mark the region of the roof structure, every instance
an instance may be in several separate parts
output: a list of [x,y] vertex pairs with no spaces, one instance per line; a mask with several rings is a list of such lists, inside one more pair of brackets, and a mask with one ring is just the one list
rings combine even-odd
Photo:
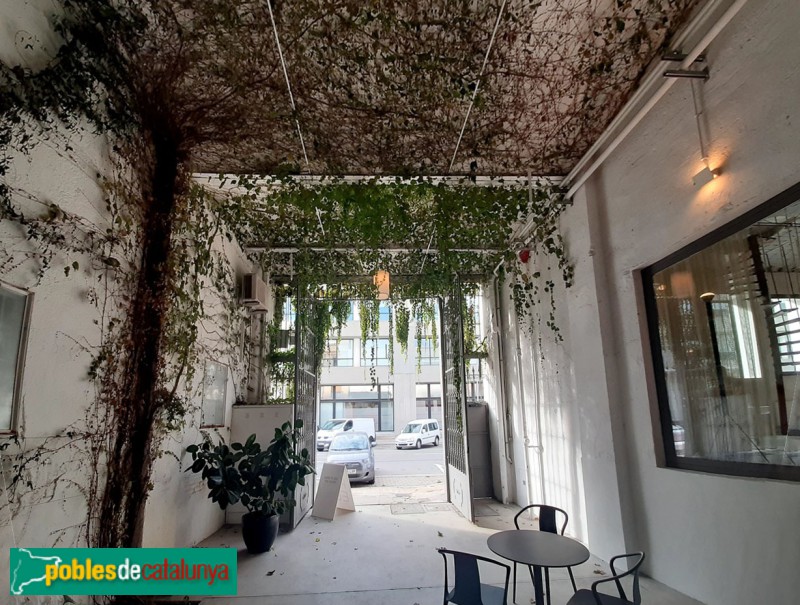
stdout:
[[[657,58],[700,0],[434,0],[363,2],[344,0],[273,0],[263,3],[264,13],[250,15],[253,27],[241,44],[250,54],[253,72],[263,72],[262,86],[246,91],[247,103],[261,104],[261,120],[243,125],[242,136],[218,141],[208,136],[198,155],[199,172],[273,174],[286,171],[310,174],[395,175],[565,175],[597,139],[634,90],[646,67]],[[213,74],[214,58],[207,58],[207,69]]]

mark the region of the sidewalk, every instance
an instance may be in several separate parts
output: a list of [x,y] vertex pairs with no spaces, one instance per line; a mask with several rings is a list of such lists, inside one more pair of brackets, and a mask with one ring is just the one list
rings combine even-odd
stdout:
[[[385,605],[420,605],[441,603],[443,590],[443,562],[435,548],[442,547],[471,552],[498,559],[487,547],[486,540],[495,531],[513,528],[513,516],[519,508],[488,501],[479,503],[477,524],[470,524],[447,502],[414,500],[414,496],[423,496],[429,485],[419,485],[406,492],[394,492],[392,504],[366,504],[367,490],[354,489],[357,512],[340,512],[332,522],[307,516],[293,532],[279,535],[272,552],[251,557],[243,548],[239,526],[227,526],[199,545],[209,547],[227,546],[239,548],[238,597],[205,598],[202,605],[262,605],[267,597],[270,605],[364,605],[378,603]],[[649,605],[700,605],[696,601],[644,577],[642,585],[643,601]],[[564,605],[573,592],[565,570],[551,570],[552,605]],[[591,557],[588,562],[573,569],[579,587],[587,587],[605,572],[607,565]],[[517,603],[526,605],[531,602],[532,588],[526,569],[519,572]],[[483,581],[502,583],[502,575],[490,576]],[[387,493],[395,487],[383,485]]]

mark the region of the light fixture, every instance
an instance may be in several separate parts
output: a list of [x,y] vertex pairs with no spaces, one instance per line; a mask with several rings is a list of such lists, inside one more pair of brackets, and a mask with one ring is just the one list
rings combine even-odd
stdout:
[[703,186],[712,180],[717,178],[719,174],[719,170],[712,170],[706,165],[701,171],[694,175],[692,182],[694,186],[699,188]]
[[373,277],[373,283],[377,289],[377,300],[389,300],[390,284],[390,276],[388,271],[384,270],[378,270]]
[[[701,120],[703,113],[701,100],[695,87],[695,80],[707,81],[709,77],[709,68],[705,66],[702,70],[692,69],[683,69],[667,70],[663,72],[664,77],[673,78],[685,78],[690,80],[695,119],[703,169],[692,177],[693,186],[699,189],[719,176],[719,168],[711,169],[709,164],[708,157]],[[682,53],[673,53],[664,54],[663,60],[672,62],[679,61],[683,62],[686,58]],[[695,59],[695,62],[705,62],[705,57],[701,55]]]
[[706,303],[711,303],[715,297],[716,296],[714,292],[706,292],[700,295],[700,299],[704,301]]
[[696,290],[694,279],[692,273],[688,271],[676,271],[670,275],[670,288],[672,296],[679,298],[691,298],[695,296]]
[[[695,187],[700,188],[715,179],[719,173],[718,169],[712,170],[709,165],[707,150],[704,142],[703,131],[701,123],[702,105],[697,93],[694,80],[690,80],[695,115],[695,119],[702,161],[704,166],[701,171],[694,175],[692,182]],[[708,74],[707,68],[704,72],[707,80]]]

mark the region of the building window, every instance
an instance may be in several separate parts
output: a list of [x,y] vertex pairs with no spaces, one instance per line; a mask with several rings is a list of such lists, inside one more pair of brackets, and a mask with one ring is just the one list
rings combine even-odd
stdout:
[[800,276],[800,184],[744,216],[642,272],[651,340],[666,464],[673,467],[737,475],[800,480]]
[[443,422],[441,391],[441,385],[438,383],[418,383],[415,385],[416,397],[416,418],[421,419],[425,418],[438,420],[441,426]]
[[390,305],[386,302],[379,302],[379,321],[389,321],[390,317],[391,311]]
[[790,298],[772,297],[773,307],[772,314],[780,358],[781,371],[784,375],[791,374],[800,374],[800,298]]
[[323,385],[320,389],[320,425],[329,420],[336,418],[373,418],[377,431],[394,431],[393,389],[393,385],[379,384],[374,386],[370,385]]
[[440,360],[438,348],[434,344],[433,338],[425,337],[421,339],[419,351],[419,364],[422,366],[431,366],[440,365]]
[[342,339],[337,341],[336,339],[329,339],[327,343],[323,358],[324,362],[330,367],[354,367],[354,343],[353,339]]
[[31,295],[23,290],[0,284],[0,432],[8,432],[15,429],[15,420],[21,384],[25,345],[27,333],[27,317]]
[[225,425],[228,371],[227,366],[213,361],[206,361],[204,374],[201,427],[217,427]]
[[294,330],[297,312],[295,303],[294,296],[287,296],[283,302],[281,329],[286,330]]
[[379,338],[377,339],[366,339],[363,344],[362,349],[362,355],[361,364],[363,367],[376,366],[389,366],[389,338]]

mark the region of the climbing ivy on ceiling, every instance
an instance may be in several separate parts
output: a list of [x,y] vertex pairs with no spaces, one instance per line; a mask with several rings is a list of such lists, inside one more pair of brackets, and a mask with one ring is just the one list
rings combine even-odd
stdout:
[[[298,284],[306,297],[374,299],[376,292],[370,277],[380,269],[391,273],[391,293],[402,350],[407,346],[408,312],[402,301],[444,296],[450,291],[454,274],[474,283],[487,284],[494,275],[508,276],[517,316],[532,329],[543,322],[558,333],[555,317],[554,274],[568,287],[573,273],[557,223],[564,206],[559,190],[543,179],[511,183],[498,179],[481,186],[467,180],[445,181],[431,178],[395,179],[372,178],[354,182],[334,177],[311,181],[290,177],[221,176],[202,179],[196,184],[196,194],[205,196],[230,230],[230,236],[256,254],[265,274]],[[534,258],[536,272],[529,272],[517,254],[524,248]],[[422,323],[430,327],[431,317]],[[524,239],[520,228],[526,224]]]

